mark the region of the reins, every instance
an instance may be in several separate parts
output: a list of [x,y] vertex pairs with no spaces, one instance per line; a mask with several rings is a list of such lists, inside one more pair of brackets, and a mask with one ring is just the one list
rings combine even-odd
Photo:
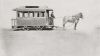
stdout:
[[[75,23],[73,23],[70,25],[65,27],[69,27],[73,25]],[[58,17],[54,19],[61,18],[65,18],[63,17]]]

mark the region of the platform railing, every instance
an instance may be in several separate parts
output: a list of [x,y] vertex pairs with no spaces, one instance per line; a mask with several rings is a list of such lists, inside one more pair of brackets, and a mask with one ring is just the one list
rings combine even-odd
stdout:
[[11,19],[11,21],[12,23],[11,22],[12,26],[16,26],[16,19],[12,18],[14,19]]

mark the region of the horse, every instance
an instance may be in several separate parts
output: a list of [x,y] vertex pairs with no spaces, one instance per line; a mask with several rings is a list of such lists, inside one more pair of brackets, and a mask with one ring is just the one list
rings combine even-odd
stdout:
[[68,22],[73,23],[75,23],[74,30],[76,30],[76,27],[81,17],[81,19],[83,19],[83,15],[81,11],[80,13],[77,14],[72,16],[64,16],[63,21],[63,30],[65,28],[65,24]]

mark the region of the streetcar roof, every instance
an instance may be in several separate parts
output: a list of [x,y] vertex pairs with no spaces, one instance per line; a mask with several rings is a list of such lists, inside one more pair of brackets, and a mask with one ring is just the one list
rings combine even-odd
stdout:
[[54,10],[45,6],[21,6],[12,10],[17,11],[42,11],[49,10],[53,11]]

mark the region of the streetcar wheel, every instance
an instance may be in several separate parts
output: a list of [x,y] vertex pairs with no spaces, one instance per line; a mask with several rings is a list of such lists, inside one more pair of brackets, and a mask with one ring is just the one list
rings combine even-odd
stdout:
[[40,26],[36,26],[36,30],[40,30]]
[[27,27],[27,31],[29,31],[31,29]]
[[14,25],[12,28],[13,31],[16,31],[17,29],[16,25],[15,27]]
[[41,25],[40,30],[43,30],[44,26],[42,26]]
[[25,29],[23,26],[22,30],[24,31]]
[[37,30],[38,30],[38,27],[37,26],[33,27]]
[[54,26],[51,26],[51,30],[53,30]]

